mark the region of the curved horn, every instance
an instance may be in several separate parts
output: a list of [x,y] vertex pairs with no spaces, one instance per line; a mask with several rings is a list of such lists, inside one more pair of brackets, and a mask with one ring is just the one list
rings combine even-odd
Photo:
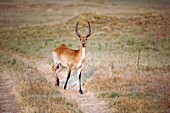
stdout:
[[78,31],[78,26],[79,22],[77,22],[76,27],[76,33],[79,38],[81,37],[80,33]]
[[91,34],[91,27],[89,22],[88,20],[89,32],[86,36],[88,38]]

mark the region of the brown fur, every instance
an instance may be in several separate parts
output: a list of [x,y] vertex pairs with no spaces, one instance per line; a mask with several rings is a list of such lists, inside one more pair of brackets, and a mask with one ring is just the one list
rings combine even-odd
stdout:
[[58,57],[58,60],[63,61],[63,60],[67,62],[67,66],[76,66],[74,65],[78,64],[79,61],[81,57],[81,46],[79,50],[74,50],[70,48],[69,48],[64,44],[63,44],[61,45],[57,48],[54,50],[54,51]]

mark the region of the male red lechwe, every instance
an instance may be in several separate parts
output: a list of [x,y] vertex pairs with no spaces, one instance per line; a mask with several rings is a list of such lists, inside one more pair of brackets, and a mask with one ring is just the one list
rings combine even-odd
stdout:
[[86,36],[82,36],[78,31],[78,26],[79,22],[77,22],[76,27],[76,33],[80,40],[81,45],[79,49],[78,50],[74,50],[70,48],[69,48],[65,45],[63,44],[61,45],[53,51],[53,55],[54,65],[52,67],[53,72],[56,74],[56,81],[55,86],[59,86],[59,82],[58,73],[62,71],[64,69],[62,68],[67,68],[68,66],[68,74],[64,87],[64,89],[66,89],[68,80],[69,80],[70,76],[72,70],[75,69],[77,72],[78,77],[79,75],[78,79],[79,77],[79,90],[80,94],[83,94],[83,92],[81,88],[81,73],[83,64],[85,60],[85,55],[86,43],[89,36],[90,38],[91,32],[91,27],[89,21],[88,24],[89,28],[89,32]]

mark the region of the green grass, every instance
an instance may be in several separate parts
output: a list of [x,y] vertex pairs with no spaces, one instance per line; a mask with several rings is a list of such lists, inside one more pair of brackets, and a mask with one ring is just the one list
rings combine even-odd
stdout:
[[112,92],[108,93],[102,93],[97,97],[102,98],[114,98],[119,96],[119,93],[115,92]]

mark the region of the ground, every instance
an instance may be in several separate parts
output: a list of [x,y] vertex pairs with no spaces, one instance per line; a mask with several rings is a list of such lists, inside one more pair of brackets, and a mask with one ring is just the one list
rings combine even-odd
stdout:
[[[104,113],[112,113],[147,112],[151,113],[170,112],[170,106],[169,94],[170,84],[170,71],[170,40],[169,36],[170,24],[169,20],[170,14],[169,10],[170,4],[169,0],[127,0],[118,1],[106,0],[97,0],[93,2],[89,0],[82,0],[81,2],[77,0],[58,1],[54,0],[33,0],[29,1],[25,0],[0,0],[0,68],[1,72],[0,77],[0,112],[56,112],[63,113],[67,112]],[[88,32],[87,21],[91,22],[92,30],[92,36],[88,39],[85,62],[82,75],[84,95],[78,94],[78,80],[75,72],[72,73],[67,90],[63,90],[63,86],[67,75],[67,69],[60,73],[61,84],[59,88],[54,87],[55,79],[50,67],[53,65],[52,56],[52,51],[57,47],[63,43],[73,49],[78,49],[80,43],[75,33],[75,24],[79,21],[79,32],[84,35]]]

